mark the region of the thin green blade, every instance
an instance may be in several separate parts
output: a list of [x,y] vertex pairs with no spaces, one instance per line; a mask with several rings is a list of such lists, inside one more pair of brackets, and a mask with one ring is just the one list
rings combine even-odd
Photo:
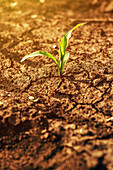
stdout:
[[69,52],[66,52],[66,53],[63,59],[63,66],[68,62],[69,56]]
[[64,56],[62,65],[61,66],[61,72],[63,75],[63,68],[64,66],[67,62],[69,58],[69,52],[67,52]]
[[60,46],[60,50],[59,51],[61,58],[63,58],[65,54],[66,47],[68,46],[68,41],[71,36],[72,31],[82,25],[87,24],[85,23],[79,23],[81,24],[77,24],[74,28],[70,30],[65,34],[61,40],[61,42],[59,42]]
[[68,43],[68,41],[71,36],[72,31],[80,26],[84,25],[85,24],[87,23],[81,23],[79,24],[78,24],[72,29],[67,32],[64,36],[66,36],[67,40],[67,45]]
[[43,55],[48,57],[52,59],[56,64],[58,67],[58,64],[56,60],[50,53],[42,51],[38,51],[34,52],[22,58],[21,62],[22,62],[27,59],[31,57],[40,56],[38,55]]
[[60,59],[59,57],[58,64],[59,69],[61,69],[61,57]]
[[59,52],[58,50],[59,54],[59,57],[62,58],[61,45],[61,43],[58,39],[59,45]]
[[67,46],[67,39],[65,35],[64,35],[62,39],[61,38],[61,43],[59,40],[59,47],[60,45],[59,51],[59,55],[62,60],[65,54],[65,50]]
[[61,41],[61,53],[63,57],[65,54],[65,50],[67,46],[67,40],[66,36],[63,36],[62,40]]

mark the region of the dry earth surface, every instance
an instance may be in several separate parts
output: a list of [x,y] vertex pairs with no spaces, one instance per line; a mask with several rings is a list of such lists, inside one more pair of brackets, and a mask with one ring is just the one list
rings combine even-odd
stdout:
[[[45,0],[44,4],[36,0],[24,0],[20,1],[6,0],[0,0],[0,90],[0,170],[54,170],[52,169],[60,170],[112,170],[113,168],[113,10],[112,1],[90,0],[68,0],[64,1],[56,0]],[[42,56],[29,59],[22,63],[20,61],[25,55],[37,50],[42,50],[50,52],[58,59],[58,39],[61,39],[64,34],[78,23],[87,22],[87,24],[78,28],[72,32],[72,36],[69,41],[68,51],[70,52],[70,58],[64,69],[64,75],[62,79],[58,76],[58,72],[56,67],[52,60]],[[28,98],[31,96],[35,97],[33,101]]]

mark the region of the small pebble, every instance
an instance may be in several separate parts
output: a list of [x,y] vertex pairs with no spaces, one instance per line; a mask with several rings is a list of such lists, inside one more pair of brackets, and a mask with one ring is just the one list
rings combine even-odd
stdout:
[[29,96],[29,100],[32,101],[34,101],[34,97],[33,96]]
[[56,48],[56,45],[53,45],[53,48]]

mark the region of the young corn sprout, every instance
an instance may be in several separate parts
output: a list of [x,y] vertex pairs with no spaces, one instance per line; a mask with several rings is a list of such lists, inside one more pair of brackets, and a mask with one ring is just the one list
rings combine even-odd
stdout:
[[71,36],[72,31],[76,29],[78,27],[87,23],[81,23],[79,24],[78,24],[73,28],[66,33],[61,40],[61,43],[59,40],[59,58],[58,63],[55,58],[56,57],[53,57],[50,53],[42,51],[36,51],[30,54],[25,56],[25,57],[22,58],[21,62],[22,62],[28,58],[37,56],[42,55],[46,56],[53,60],[58,68],[58,72],[61,77],[62,77],[63,72],[63,68],[64,66],[67,62],[69,58],[69,54],[68,50],[66,53],[66,49],[68,45],[68,41]]

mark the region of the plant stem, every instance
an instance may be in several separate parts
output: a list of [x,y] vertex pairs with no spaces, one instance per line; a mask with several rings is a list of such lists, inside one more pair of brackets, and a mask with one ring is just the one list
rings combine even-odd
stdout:
[[62,73],[60,69],[58,72],[60,78],[62,78]]
[[62,77],[63,71],[63,62],[61,60],[61,67],[60,72],[62,73],[60,73]]

